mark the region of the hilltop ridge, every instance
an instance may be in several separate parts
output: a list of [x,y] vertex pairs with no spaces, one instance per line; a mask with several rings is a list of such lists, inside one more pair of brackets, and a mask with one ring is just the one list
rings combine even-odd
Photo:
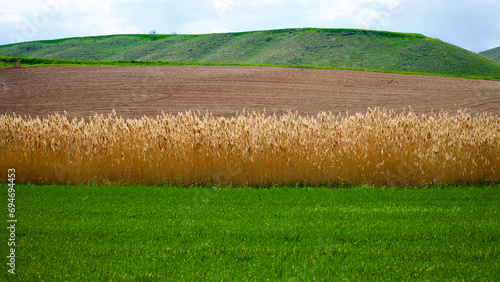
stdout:
[[215,34],[191,35],[118,35],[72,38],[54,40],[30,42],[0,46],[0,56],[84,60],[115,61],[120,60],[186,62],[200,62],[313,66],[386,70],[457,75],[500,76],[500,64],[482,56],[441,41],[418,34],[411,34],[351,29],[326,29],[307,28]]
[[491,49],[478,53],[481,55],[494,60],[498,62],[500,62],[500,47],[496,47],[496,48]]

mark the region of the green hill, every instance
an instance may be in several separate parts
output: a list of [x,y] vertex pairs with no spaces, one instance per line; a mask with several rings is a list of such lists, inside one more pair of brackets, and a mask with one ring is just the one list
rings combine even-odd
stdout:
[[219,34],[193,35],[119,35],[62,39],[58,40],[31,42],[0,46],[0,56],[88,60],[112,61],[121,60],[187,62],[202,62],[322,66],[329,67],[375,69],[457,75],[500,76],[500,64],[482,56],[432,38],[417,34],[408,34],[388,32],[346,29],[320,29],[306,28]]
[[494,48],[483,52],[478,53],[481,55],[494,60],[500,62],[500,47],[496,47],[498,48]]

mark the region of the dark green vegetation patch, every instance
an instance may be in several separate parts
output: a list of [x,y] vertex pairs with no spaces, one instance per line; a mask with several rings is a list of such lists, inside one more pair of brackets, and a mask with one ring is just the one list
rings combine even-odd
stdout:
[[479,54],[491,59],[495,60],[496,61],[500,62],[500,47],[498,47],[482,52],[479,53]]
[[[17,225],[16,233],[16,276],[20,281],[107,280],[170,280],[175,281],[268,280],[390,280],[399,281],[414,278],[421,280],[475,280],[500,281],[500,186],[410,189],[396,188],[283,188],[261,189],[231,188],[192,188],[132,186],[50,186],[16,185]],[[2,232],[5,241],[0,248],[4,262],[8,252],[5,225]],[[2,263],[0,280],[12,278],[7,272],[7,264]],[[2,185],[2,202],[7,206],[7,187]]]
[[299,65],[344,68],[374,69],[396,71],[458,75],[487,76],[500,76],[500,64],[484,57],[436,39],[428,38],[423,35],[349,29],[319,29],[309,28],[218,34],[194,35],[119,35],[95,37],[73,38],[57,40],[32,42],[0,46],[1,56],[105,61],[132,61],[203,62],[278,65]]

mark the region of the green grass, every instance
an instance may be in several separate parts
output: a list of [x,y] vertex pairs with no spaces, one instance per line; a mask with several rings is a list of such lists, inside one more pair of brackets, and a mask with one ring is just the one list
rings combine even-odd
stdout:
[[451,74],[427,73],[413,72],[409,72],[393,70],[371,69],[355,68],[328,67],[301,65],[282,65],[260,64],[220,63],[198,62],[186,62],[146,61],[123,61],[99,61],[77,60],[54,59],[36,58],[8,57],[4,56],[0,56],[0,68],[6,68],[15,66],[17,61],[19,61],[22,67],[43,66],[177,66],[190,65],[213,66],[255,66],[278,67],[303,68],[306,69],[327,69],[350,70],[364,71],[386,73],[410,74],[449,77],[453,77],[488,80],[500,80],[500,75],[496,76],[483,76],[473,75]]
[[420,34],[411,34],[349,29],[326,29],[306,28],[219,34],[191,35],[119,35],[95,37],[72,38],[57,40],[31,42],[0,46],[0,56],[101,61],[140,61],[155,62],[159,61],[174,62],[218,63],[272,65],[285,65],[384,70],[390,71],[490,77],[500,77],[500,63],[488,59],[482,56],[443,42],[439,40],[426,37]]
[[496,60],[494,61],[500,62],[500,47],[498,47],[482,52],[479,53],[479,54],[491,59]]
[[[500,281],[500,186],[470,187],[450,187],[415,189],[405,188],[281,188],[261,189],[239,188],[190,188],[142,186],[53,186],[16,185],[17,218],[16,245],[17,262],[15,278],[7,273],[7,264],[2,262],[0,279],[25,281],[100,280],[146,280],[193,281],[234,280],[238,281],[285,280],[289,281],[312,280],[406,280],[411,279],[441,281],[475,280]],[[3,228],[0,252],[5,262],[7,254],[7,230]],[[2,185],[2,203],[7,206],[7,185]]]

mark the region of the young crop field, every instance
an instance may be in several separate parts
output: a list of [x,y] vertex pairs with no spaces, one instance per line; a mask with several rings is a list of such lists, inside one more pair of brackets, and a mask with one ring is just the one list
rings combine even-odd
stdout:
[[[110,186],[20,185],[16,187],[17,210],[16,249],[16,276],[7,273],[7,263],[0,264],[0,280],[11,281],[137,280],[142,281],[214,281],[227,280],[250,281],[373,280],[500,281],[500,186],[483,186],[431,187],[420,189],[359,187],[330,189],[301,187],[264,189],[208,187],[140,186]],[[7,250],[8,229],[2,228],[0,250],[4,263]],[[1,202],[7,203],[6,189],[2,189]]]

